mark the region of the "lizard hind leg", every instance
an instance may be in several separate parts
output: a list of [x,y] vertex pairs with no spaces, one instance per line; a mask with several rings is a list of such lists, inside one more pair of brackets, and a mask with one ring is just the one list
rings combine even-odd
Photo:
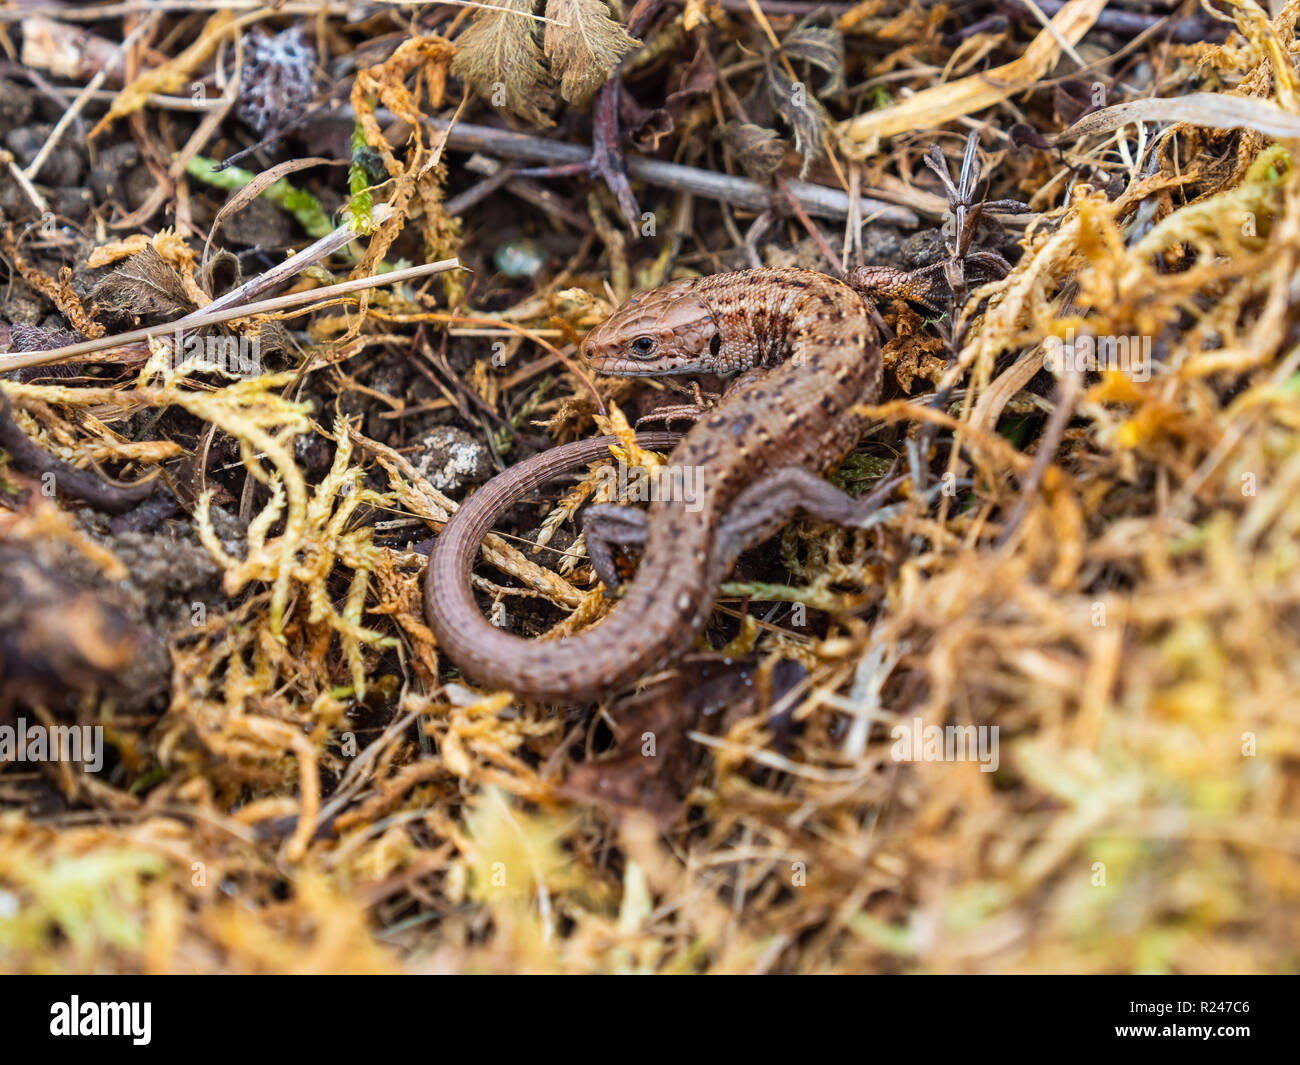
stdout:
[[583,531],[591,564],[598,577],[608,589],[615,589],[621,582],[614,556],[615,547],[644,547],[647,535],[647,515],[645,511],[633,506],[613,503],[598,503],[588,507],[584,513]]
[[883,502],[904,478],[886,478],[868,496],[857,498],[849,495],[819,476],[801,467],[786,467],[776,471],[744,490],[730,508],[720,530],[720,542],[727,557],[733,558],[748,546],[767,538],[779,529],[800,509],[824,521],[849,527],[868,528],[893,515],[895,508],[882,508]]
[[[723,557],[731,561],[743,550],[775,533],[799,510],[825,521],[851,528],[867,529],[895,517],[908,503],[898,503],[886,507],[882,504],[906,478],[885,476],[867,496],[851,496],[803,467],[784,467],[748,487],[738,496],[721,524],[719,542]],[[927,508],[939,494],[950,494],[956,487],[969,487],[969,481],[958,481],[953,486],[935,485],[920,498]]]

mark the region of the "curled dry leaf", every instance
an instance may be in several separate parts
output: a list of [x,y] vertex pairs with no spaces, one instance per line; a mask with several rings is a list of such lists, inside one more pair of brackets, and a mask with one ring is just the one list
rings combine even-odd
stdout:
[[[842,36],[838,28],[816,25],[823,16],[815,12],[800,22],[782,41],[781,54],[768,53],[765,64],[765,81],[772,106],[794,133],[796,149],[802,157],[800,178],[804,177],[813,159],[821,155],[824,137],[830,123],[829,115],[816,97],[832,95],[844,89],[844,49]],[[823,86],[815,90],[804,80],[791,79],[788,63],[792,60],[802,61],[823,71],[827,76]]]
[[[635,137],[636,143],[644,150],[652,153],[658,150],[662,140],[674,131],[684,114],[712,91],[717,81],[717,69],[712,56],[705,44],[701,42],[690,64],[681,71],[679,76],[675,74],[670,82],[674,87],[667,96],[662,107],[639,114],[635,123],[641,126]],[[624,120],[627,121],[627,112],[639,106],[626,94],[620,103],[624,110]]]
[[1173,98],[1149,98],[1119,104],[1093,112],[1083,117],[1056,139],[1073,141],[1082,136],[1113,131],[1125,125],[1140,122],[1184,123],[1206,128],[1221,129],[1247,128],[1272,137],[1285,138],[1300,138],[1300,116],[1287,112],[1268,100],[1211,93],[1195,93]]
[[844,90],[844,45],[842,33],[833,22],[828,26],[817,25],[827,16],[815,12],[801,21],[782,41],[782,50],[790,60],[803,60],[826,72],[827,80],[818,91],[818,96],[832,96]]
[[803,82],[792,80],[776,57],[769,56],[766,63],[766,86],[773,107],[794,133],[795,147],[802,159],[799,177],[805,176],[812,161],[822,153],[823,135],[829,125],[829,117],[825,109]]
[[732,122],[725,123],[719,132],[723,141],[749,176],[758,180],[767,180],[779,168],[784,158],[786,144],[773,131],[752,123]]

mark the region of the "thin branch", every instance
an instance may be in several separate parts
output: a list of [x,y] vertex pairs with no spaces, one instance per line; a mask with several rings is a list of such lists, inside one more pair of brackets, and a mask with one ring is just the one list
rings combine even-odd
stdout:
[[[50,350],[0,356],[0,372],[56,362],[119,346],[143,342],[182,329],[195,329],[253,315],[331,299],[354,292],[401,282],[462,267],[457,259],[450,259],[264,300],[249,302],[257,295],[285,282],[357,235],[349,223],[292,258],[217,299],[207,306],[172,322]],[[381,219],[387,208],[383,211],[375,209],[375,216]]]
[[[628,172],[635,179],[758,211],[784,207],[784,197],[769,185],[751,179],[638,156],[627,156]],[[585,163],[590,157],[589,149],[581,145],[528,136],[486,126],[458,123],[448,137],[448,148],[460,151],[476,151],[495,156],[554,164]],[[790,192],[808,215],[839,222],[848,217],[850,205],[848,196],[844,191],[793,179],[786,179]],[[862,196],[859,203],[862,214],[876,220],[906,227],[915,227],[920,223],[917,215],[909,209]],[[447,122],[430,118],[429,124],[438,131],[446,130]]]
[[75,120],[94,94],[105,81],[115,62],[120,63],[129,48],[154,25],[160,15],[154,13],[139,23],[127,36],[60,117],[36,155],[25,169],[25,176],[33,181],[37,178],[42,167],[68,127]]

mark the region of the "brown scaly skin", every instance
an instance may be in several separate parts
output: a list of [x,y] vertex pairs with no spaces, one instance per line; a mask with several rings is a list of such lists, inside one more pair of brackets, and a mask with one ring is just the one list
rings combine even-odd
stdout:
[[[426,616],[442,650],[474,681],[530,698],[581,702],[612,693],[661,668],[691,646],[712,611],[718,586],[741,549],[780,527],[798,505],[843,522],[855,520],[854,502],[809,474],[822,474],[852,449],[865,425],[852,408],[878,398],[882,371],[877,339],[863,297],[843,281],[797,268],[767,268],[675,282],[630,301],[588,336],[581,354],[595,369],[621,374],[746,373],[676,446],[669,465],[702,468],[701,498],[651,502],[646,521],[648,535],[636,578],[609,616],[591,629],[556,640],[527,640],[494,627],[484,618],[473,597],[469,572],[485,532],[523,493],[559,473],[603,455],[612,438],[579,441],[513,467],[470,498],[443,530],[431,555],[426,582]],[[655,432],[638,437],[652,447],[675,438]]]

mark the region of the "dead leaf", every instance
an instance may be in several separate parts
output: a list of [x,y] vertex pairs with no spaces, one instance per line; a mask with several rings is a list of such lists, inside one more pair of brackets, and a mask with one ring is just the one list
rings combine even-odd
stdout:
[[552,74],[559,79],[561,97],[572,103],[585,103],[616,70],[623,56],[641,44],[609,16],[609,10],[601,0],[547,0],[546,14],[553,22],[547,24],[543,46],[551,65]]
[[634,140],[643,150],[652,153],[659,149],[660,142],[674,130],[684,114],[699,101],[713,90],[717,80],[717,69],[708,47],[701,42],[691,62],[678,76],[674,75],[670,82],[674,87],[667,96],[663,106],[652,111],[641,108],[629,94],[622,94],[620,104],[623,120],[628,127],[638,129]]
[[187,292],[180,274],[166,262],[153,246],[149,245],[99,282],[94,291],[94,298],[106,307],[135,316],[159,315],[170,318],[182,315],[194,309],[194,305]]
[[542,53],[535,38],[535,23],[528,17],[532,14],[533,0],[502,0],[491,8],[478,10],[472,25],[457,38],[458,51],[450,70],[493,106],[510,112],[538,127],[548,127],[554,124],[547,113],[555,104],[549,75],[542,62]]
[[803,60],[819,68],[827,74],[827,80],[816,94],[823,97],[835,95],[845,89],[844,72],[844,46],[842,33],[834,23],[829,26],[821,26],[816,23],[828,16],[815,12],[802,20],[782,41],[782,50],[790,60]]
[[829,126],[829,115],[805,82],[792,80],[775,55],[768,55],[765,68],[765,82],[772,105],[794,133],[795,149],[803,159],[799,174],[801,179],[805,176],[812,161],[822,155],[824,135]]
[[730,121],[719,130],[721,138],[748,175],[756,180],[765,181],[778,170],[784,159],[786,144],[774,131],[755,124]]

